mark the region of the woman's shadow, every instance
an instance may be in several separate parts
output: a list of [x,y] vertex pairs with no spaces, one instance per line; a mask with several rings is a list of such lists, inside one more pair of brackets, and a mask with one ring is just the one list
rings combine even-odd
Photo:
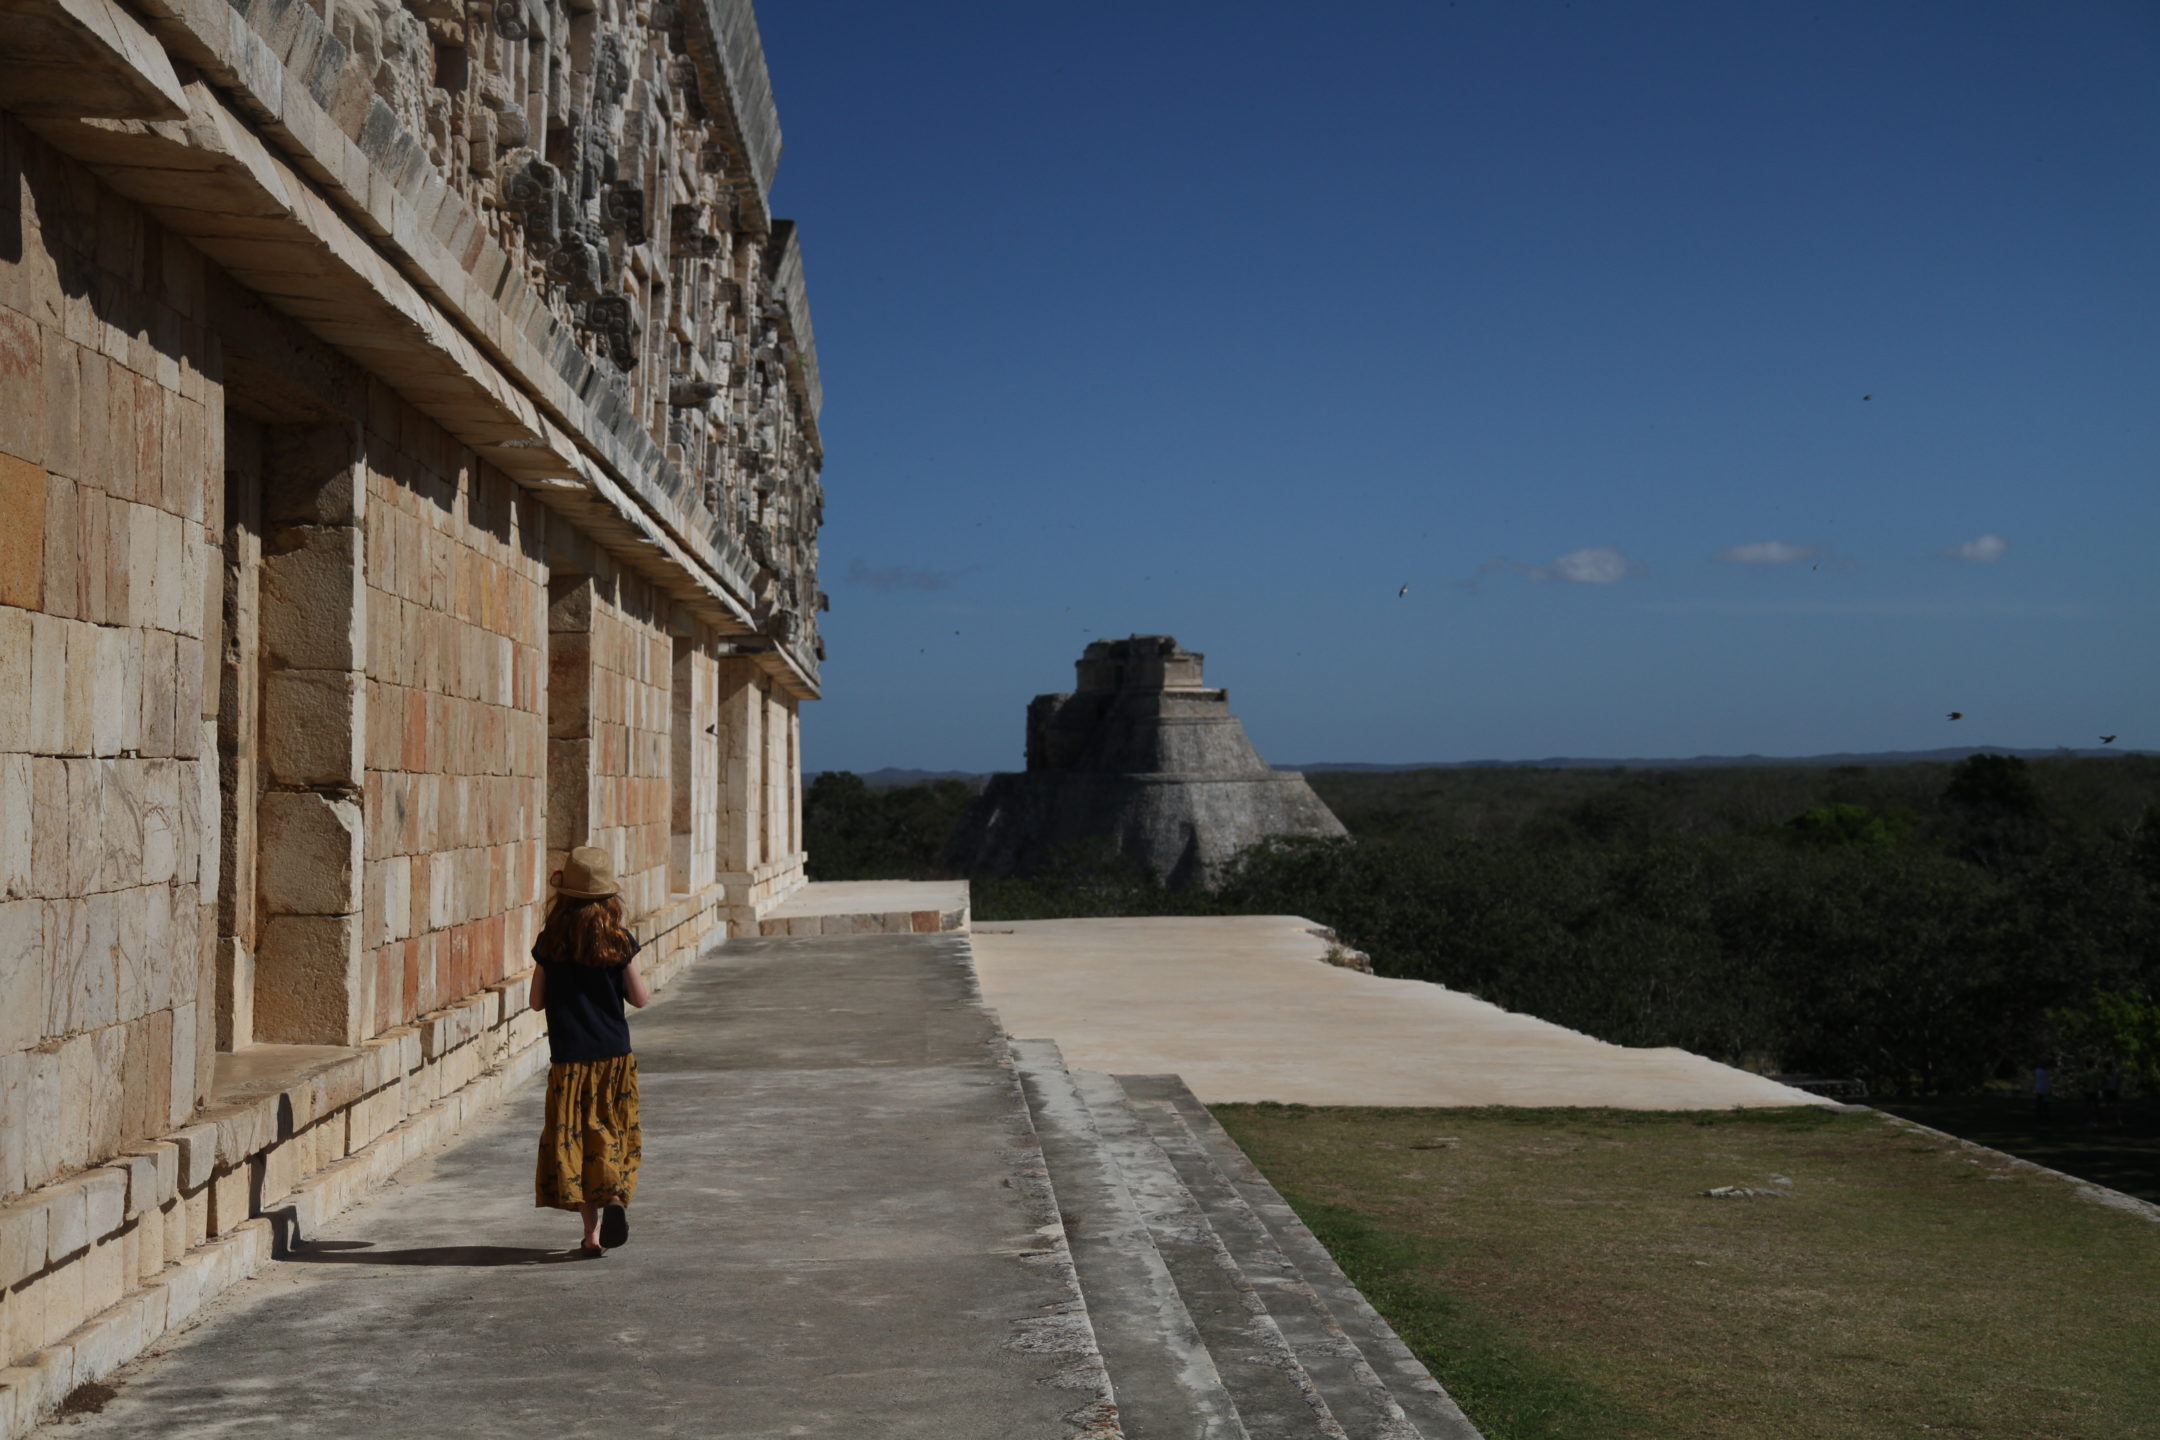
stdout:
[[377,1250],[372,1242],[361,1240],[308,1240],[300,1234],[297,1214],[289,1207],[268,1214],[274,1229],[273,1257],[281,1261],[320,1264],[405,1265],[464,1267],[528,1266],[580,1261],[589,1257],[577,1249],[560,1250],[492,1245],[462,1245]]

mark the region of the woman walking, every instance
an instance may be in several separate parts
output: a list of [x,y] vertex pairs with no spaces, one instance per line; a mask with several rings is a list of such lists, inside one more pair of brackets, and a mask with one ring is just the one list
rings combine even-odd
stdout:
[[536,1206],[576,1211],[583,1221],[582,1253],[596,1257],[628,1240],[627,1207],[635,1191],[641,1154],[637,1076],[623,1004],[642,1008],[651,997],[634,961],[640,942],[626,930],[611,857],[596,846],[571,849],[563,867],[550,877],[557,893],[532,954],[535,961],[529,1004],[546,1013],[551,1059],[536,1177]]

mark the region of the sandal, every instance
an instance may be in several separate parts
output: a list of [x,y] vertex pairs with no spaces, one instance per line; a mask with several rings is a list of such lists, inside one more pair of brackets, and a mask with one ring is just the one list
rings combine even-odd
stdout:
[[622,1203],[616,1202],[604,1206],[599,1234],[601,1245],[609,1249],[620,1247],[628,1241],[629,1233],[626,1210]]
[[606,1253],[605,1247],[600,1245],[590,1245],[580,1242],[579,1253],[583,1258],[603,1258]]

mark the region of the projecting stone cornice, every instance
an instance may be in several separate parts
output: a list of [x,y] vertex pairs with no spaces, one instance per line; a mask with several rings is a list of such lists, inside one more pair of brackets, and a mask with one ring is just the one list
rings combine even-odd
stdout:
[[768,257],[768,284],[784,308],[793,344],[790,350],[790,372],[798,389],[804,394],[813,428],[822,408],[823,396],[803,274],[803,263],[794,222],[788,220],[775,221]]
[[709,112],[724,121],[746,173],[737,193],[759,229],[772,224],[768,206],[769,191],[782,151],[782,139],[768,71],[751,0],[686,0],[683,10],[691,51],[698,64],[698,90]]
[[0,84],[6,108],[23,115],[177,120],[187,112],[179,81],[163,49],[134,16],[111,0],[0,0]]
[[[759,634],[772,604],[761,592],[761,568],[654,440],[618,375],[603,372],[399,123],[313,12],[297,0],[251,0],[246,14],[221,0],[144,0],[159,47],[127,44],[128,30],[107,23],[102,45],[76,48],[69,63],[103,66],[83,92],[161,95],[157,65],[200,74],[179,87],[182,119],[61,119],[42,89],[24,115],[45,137],[194,244],[239,281],[361,365],[725,635]],[[816,453],[817,374],[791,226],[767,261],[791,384],[801,396],[806,439]],[[818,694],[816,658],[797,633],[765,636],[758,662],[801,699]],[[745,152],[778,158],[777,124],[750,125]],[[733,43],[738,65],[762,61],[753,30]],[[361,114],[357,140],[333,117]],[[72,10],[113,0],[66,0]]]

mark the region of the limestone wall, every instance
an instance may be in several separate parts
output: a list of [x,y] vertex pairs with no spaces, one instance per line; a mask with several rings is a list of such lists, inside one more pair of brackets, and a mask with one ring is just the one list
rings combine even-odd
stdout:
[[371,388],[367,430],[368,510],[364,937],[372,969],[368,1033],[379,1033],[524,969],[544,892],[547,575],[544,508],[407,404],[379,386]]
[[0,323],[0,939],[0,1200],[37,1187],[181,1122],[207,1087],[214,1056],[213,1016],[205,1000],[204,868],[216,861],[205,841],[205,498],[220,461],[216,342],[205,322],[204,262],[72,164],[0,116],[0,193],[14,200],[1,222]]
[[817,376],[794,231],[763,208],[778,142],[753,21],[743,0],[642,7],[244,0],[73,0],[0,26],[0,75],[41,77],[0,91],[0,484],[0,1360],[0,1435],[18,1435],[75,1386],[104,1376],[311,1224],[357,1197],[545,1062],[542,1021],[521,1004],[546,873],[572,843],[610,848],[656,985],[729,927],[745,934],[802,880],[797,704],[816,695]]
[[616,855],[626,908],[634,915],[656,910],[667,901],[672,809],[670,779],[672,646],[663,610],[646,587],[625,576],[612,587],[596,587],[592,650],[595,801],[591,840]]

